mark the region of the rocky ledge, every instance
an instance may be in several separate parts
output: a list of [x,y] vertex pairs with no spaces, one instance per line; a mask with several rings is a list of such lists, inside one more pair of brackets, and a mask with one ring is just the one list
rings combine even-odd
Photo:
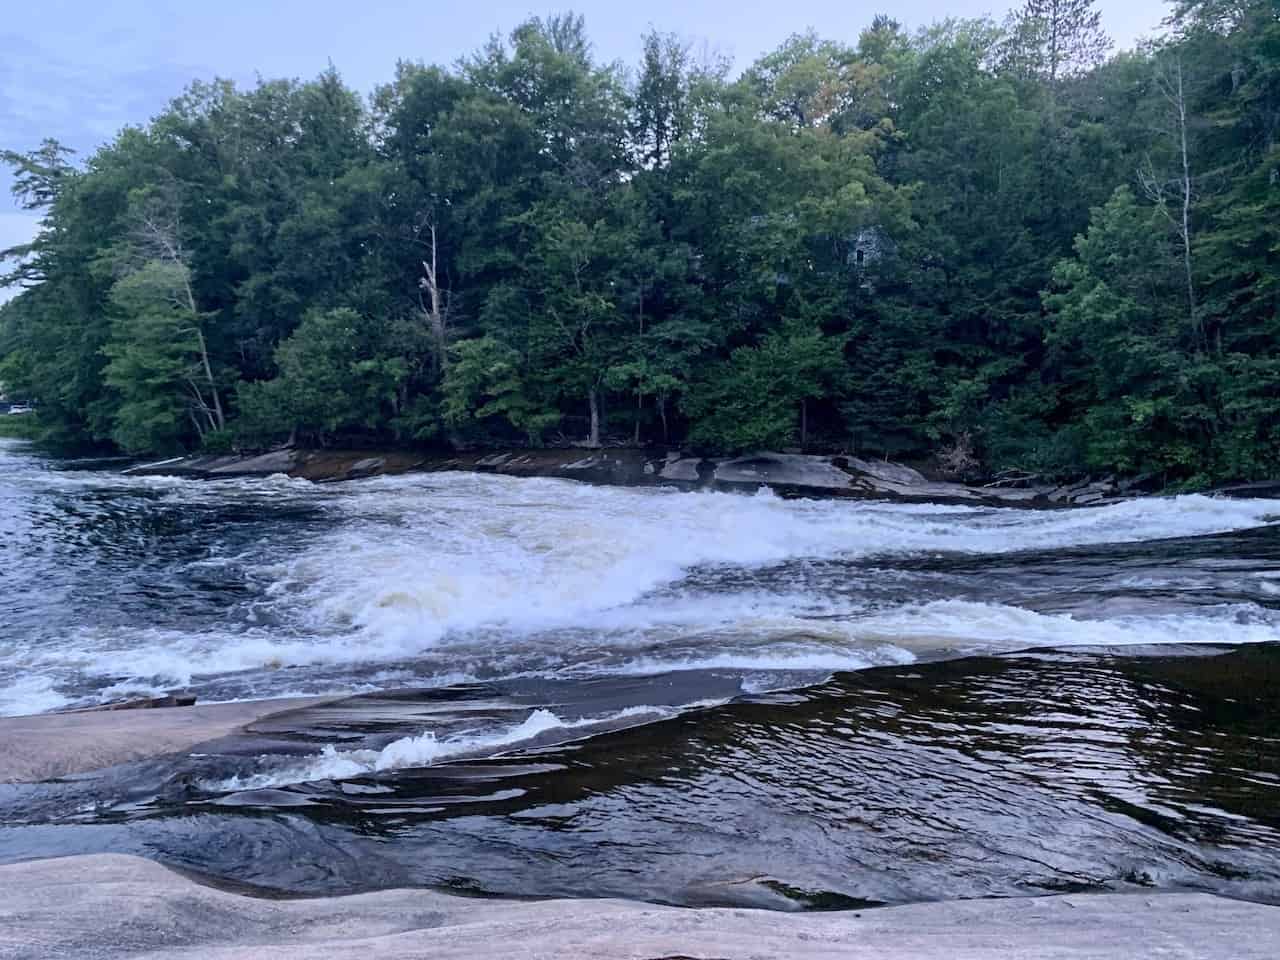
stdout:
[[378,475],[403,473],[423,466],[428,459],[422,455],[403,451],[381,452],[338,450],[313,450],[289,448],[251,455],[231,454],[178,457],[138,465],[125,470],[124,474],[148,476],[166,475],[203,479],[223,479],[285,475],[321,482],[353,479]]
[[284,475],[325,482],[416,471],[473,471],[525,477],[552,477],[614,485],[666,485],[684,488],[751,492],[767,486],[783,496],[836,497],[1004,506],[1047,507],[1098,505],[1114,502],[1138,491],[1134,484],[1109,478],[1066,485],[1010,486],[997,484],[982,486],[932,480],[904,465],[849,456],[811,455],[764,452],[733,458],[711,458],[622,448],[597,450],[561,449],[447,454],[287,449],[249,456],[230,455],[177,458],[132,467],[125,472],[134,475],[172,475],[206,479]]
[[1130,960],[1141,957],[1271,960],[1280,954],[1280,908],[1192,893],[1078,895],[927,903],[860,911],[790,914],[744,909],[688,909],[614,900],[499,901],[454,896],[427,890],[394,890],[349,896],[298,900],[257,899],[201,885],[152,863],[128,855],[89,855],[0,866],[0,957],[8,960],[154,958],[386,960],[393,958],[548,960],[671,960],[682,958],[833,960],[997,960],[1001,958],[1057,958],[1061,960]]

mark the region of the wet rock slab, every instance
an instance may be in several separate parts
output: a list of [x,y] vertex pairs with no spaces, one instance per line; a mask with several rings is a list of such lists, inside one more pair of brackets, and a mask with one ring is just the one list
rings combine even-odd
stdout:
[[325,702],[333,697],[313,697],[171,707],[160,709],[94,710],[56,714],[0,718],[0,783],[31,782],[63,777],[187,749],[199,743],[227,735],[245,725],[275,714]]
[[421,467],[427,460],[422,455],[401,451],[378,452],[362,451],[283,449],[250,456],[229,454],[223,455],[180,457],[135,466],[123,471],[128,476],[175,476],[208,480],[275,476],[280,474],[321,482],[355,479],[368,476],[400,474]]
[[286,901],[258,899],[204,886],[148,861],[120,855],[93,855],[0,866],[0,958],[219,958],[223,960],[329,958],[467,960],[471,958],[641,960],[682,957],[880,960],[965,960],[969,958],[1056,958],[1084,960],[1129,960],[1140,957],[1271,959],[1280,955],[1280,908],[1198,894],[1060,896],[1032,899],[941,902],[852,912],[789,914],[740,909],[684,909],[613,900],[498,901],[463,898],[423,890],[396,890],[345,897]]
[[545,476],[618,485],[670,485],[684,488],[747,492],[768,488],[783,495],[1000,506],[1047,507],[1102,505],[1123,499],[1119,483],[1111,479],[1086,482],[1063,488],[1052,486],[976,486],[932,480],[909,466],[848,456],[763,452],[731,458],[707,458],[672,452],[657,454],[635,449],[614,449],[595,451],[569,450],[521,451],[462,455],[441,459],[427,459],[422,470],[471,470],[526,477]]

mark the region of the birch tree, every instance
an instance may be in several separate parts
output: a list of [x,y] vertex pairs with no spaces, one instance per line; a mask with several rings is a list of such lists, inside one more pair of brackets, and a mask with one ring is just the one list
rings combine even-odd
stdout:
[[176,185],[167,185],[138,199],[134,226],[122,261],[124,277],[131,291],[128,301],[139,306],[142,297],[149,295],[168,306],[178,319],[177,330],[194,341],[196,357],[192,369],[185,370],[182,377],[193,406],[193,420],[201,437],[210,431],[225,429],[226,419],[219,384],[213,368],[205,326],[209,318],[199,307],[193,287],[190,255],[183,242],[180,206]]
[[1138,174],[1144,192],[1166,218],[1177,239],[1180,250],[1188,321],[1196,334],[1197,344],[1203,348],[1203,331],[1198,314],[1193,249],[1194,242],[1192,217],[1196,186],[1192,168],[1192,151],[1189,127],[1189,115],[1187,83],[1181,57],[1175,55],[1169,60],[1156,65],[1155,87],[1162,102],[1164,120],[1160,130],[1172,148],[1173,163],[1170,171],[1160,172],[1149,154]]

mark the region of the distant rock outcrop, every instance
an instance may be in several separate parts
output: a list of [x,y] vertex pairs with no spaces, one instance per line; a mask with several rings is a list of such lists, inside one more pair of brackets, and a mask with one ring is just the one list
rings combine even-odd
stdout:
[[329,450],[282,449],[254,455],[202,455],[176,458],[134,466],[124,471],[128,475],[147,476],[158,475],[181,476],[199,479],[219,479],[284,475],[321,482],[345,480],[378,475],[403,473],[426,464],[424,455],[398,451],[384,452]]
[[388,452],[313,450],[281,450],[250,456],[202,456],[172,459],[133,467],[126,472],[133,475],[173,475],[207,479],[284,475],[324,482],[403,472],[459,470],[528,477],[553,477],[616,485],[670,485],[693,489],[752,491],[766,487],[786,496],[836,497],[1007,506],[1049,507],[1099,505],[1122,499],[1129,488],[1112,478],[1085,481],[1072,485],[1008,486],[997,484],[982,486],[931,480],[910,466],[849,456],[763,452],[729,458],[708,458],[673,452],[663,453],[627,448],[597,450],[563,449],[493,451],[439,455]]

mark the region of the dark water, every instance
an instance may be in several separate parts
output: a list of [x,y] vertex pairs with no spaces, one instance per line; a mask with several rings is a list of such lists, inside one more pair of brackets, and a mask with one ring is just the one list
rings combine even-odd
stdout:
[[134,851],[227,880],[290,893],[333,893],[400,885],[426,885],[497,895],[621,896],[684,904],[734,904],[817,909],[960,897],[1032,895],[1068,891],[1159,889],[1204,890],[1280,903],[1280,647],[1268,645],[1234,651],[1042,652],[849,673],[799,691],[759,695],[568,743],[523,746],[497,759],[458,759],[428,767],[245,791],[214,791],[201,784],[247,767],[262,750],[307,752],[320,742],[377,743],[430,715],[437,726],[524,709],[535,702],[607,711],[663,693],[682,701],[691,690],[725,691],[725,678],[707,674],[652,678],[630,688],[476,687],[363,699],[261,725],[254,736],[222,742],[201,757],[123,767],[98,780],[0,788],[0,860],[84,850]]
[[0,449],[0,541],[7,578],[0,596],[0,707],[17,714],[177,688],[209,700],[331,690],[360,696],[271,720],[195,751],[50,783],[0,786],[0,862],[81,852],[128,851],[265,893],[310,895],[417,884],[501,896],[625,896],[665,902],[821,909],[934,899],[1098,890],[1205,890],[1280,903],[1280,530],[1271,522],[1280,504],[1185,497],[1090,511],[1040,513],[625,490],[455,475],[315,487],[285,480],[212,484],[120,478],[114,464],[50,462],[13,443]]

